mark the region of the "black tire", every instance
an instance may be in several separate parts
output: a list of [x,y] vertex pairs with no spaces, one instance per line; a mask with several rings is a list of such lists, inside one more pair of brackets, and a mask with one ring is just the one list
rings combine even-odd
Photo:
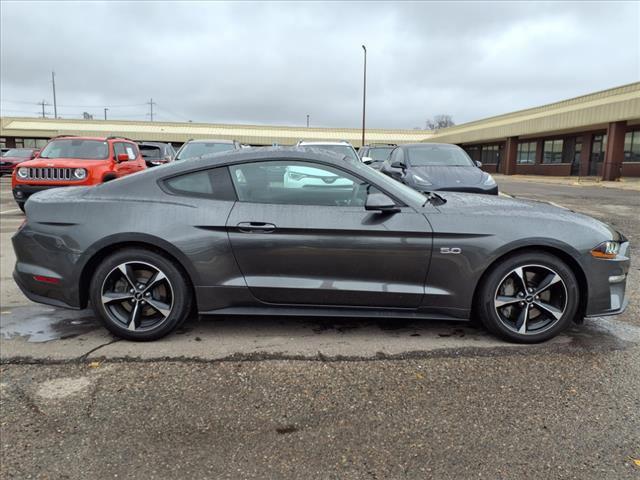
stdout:
[[25,211],[25,202],[16,202],[20,210],[24,213]]
[[[483,279],[476,297],[475,312],[485,327],[494,334],[510,341],[518,343],[536,343],[543,342],[557,335],[570,325],[576,314],[579,305],[580,295],[578,282],[571,268],[558,257],[542,251],[526,251],[509,256],[496,263]],[[533,294],[524,291],[525,298],[519,298],[524,288],[520,288],[522,276],[529,288],[533,289]],[[553,278],[554,282],[551,287],[542,288],[546,278]],[[554,311],[536,307],[536,302],[541,306],[549,307],[556,306]],[[535,291],[539,291],[549,299],[535,297]],[[524,276],[519,275],[517,268],[524,267]],[[548,272],[552,272],[560,278],[561,282],[554,277]],[[530,320],[529,315],[537,317]],[[506,295],[507,288],[511,296]],[[536,280],[540,280],[536,287]],[[545,318],[549,323],[545,325]],[[497,302],[503,302],[502,306]]]
[[[193,296],[189,281],[182,269],[172,261],[153,251],[140,248],[127,248],[116,252],[104,259],[96,269],[91,280],[89,295],[92,307],[98,317],[109,331],[117,336],[128,340],[141,341],[151,341],[165,336],[181,325],[188,317],[192,310]],[[110,295],[129,295],[131,282],[126,279],[131,278],[135,284],[137,298],[132,295],[130,300],[103,302],[103,290]],[[145,281],[144,275],[149,275],[146,279],[147,285],[153,284],[153,271],[160,271],[165,277],[158,282],[158,286],[149,290],[151,297],[147,297],[143,290]],[[157,310],[151,307],[152,302],[155,305],[169,306],[169,309]],[[158,290],[164,291],[165,298],[154,299]],[[125,267],[129,275],[122,274],[121,265],[128,265],[131,270]],[[137,303],[141,313],[136,317],[134,308]],[[135,320],[131,321],[133,317],[140,319],[138,327]]]

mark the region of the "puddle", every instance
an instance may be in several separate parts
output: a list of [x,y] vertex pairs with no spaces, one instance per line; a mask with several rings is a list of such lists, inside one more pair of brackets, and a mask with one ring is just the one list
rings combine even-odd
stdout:
[[16,337],[27,337],[28,342],[45,342],[76,337],[94,330],[101,328],[90,310],[79,311],[37,306],[4,308],[0,314],[0,336],[4,339],[10,339]]

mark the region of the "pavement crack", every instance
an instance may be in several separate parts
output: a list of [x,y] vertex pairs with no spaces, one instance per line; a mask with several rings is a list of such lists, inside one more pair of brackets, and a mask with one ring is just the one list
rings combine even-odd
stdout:
[[102,348],[121,341],[123,339],[114,339],[110,341],[95,347],[79,357],[78,356],[78,361],[81,362],[85,362],[89,355],[90,355],[98,350]]

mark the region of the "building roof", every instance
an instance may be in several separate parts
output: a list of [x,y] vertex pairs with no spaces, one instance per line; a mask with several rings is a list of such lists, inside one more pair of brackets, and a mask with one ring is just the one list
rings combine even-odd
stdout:
[[511,137],[531,137],[549,132],[567,132],[583,130],[587,127],[595,129],[606,128],[608,123],[625,120],[631,125],[640,123],[640,82],[626,85],[581,96],[542,106],[496,116],[443,129],[437,132],[425,141],[452,143],[456,144],[502,140]]
[[[185,142],[190,139],[219,139],[236,140],[242,143],[257,145],[270,145],[274,143],[292,146],[302,139],[309,141],[332,141],[347,140],[355,146],[360,146],[362,132],[359,128],[315,128],[257,125],[214,124],[177,122],[121,121],[50,119],[19,117],[2,117],[0,121],[0,136],[12,137],[45,138],[61,135],[123,136],[135,140]],[[433,132],[422,130],[366,129],[366,142],[386,142],[403,143],[421,141],[430,136]]]
[[[505,114],[446,128],[436,132],[422,130],[366,129],[366,143],[391,143],[398,144],[428,141],[459,144],[495,141],[515,136],[526,138],[550,132],[566,132],[604,128],[611,122],[626,120],[631,125],[640,124],[640,82],[626,85],[542,106]],[[233,139],[245,144],[260,145],[282,144],[293,145],[302,139],[309,141],[348,141],[356,147],[360,146],[362,131],[357,128],[309,128],[293,126],[284,126],[137,121],[48,119],[19,117],[1,117],[0,122],[0,137],[48,138],[59,135],[104,136],[123,136],[134,140],[184,142],[190,139]]]

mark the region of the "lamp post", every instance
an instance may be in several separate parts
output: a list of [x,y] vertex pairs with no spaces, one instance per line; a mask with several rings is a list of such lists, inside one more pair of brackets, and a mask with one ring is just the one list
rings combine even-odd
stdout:
[[110,109],[106,107],[104,109],[104,119],[106,122],[107,118],[107,111]]
[[362,135],[361,146],[365,146],[365,124],[366,102],[366,75],[367,53],[366,46],[362,44],[362,48],[364,52],[364,67],[363,90],[363,101],[362,124]]

